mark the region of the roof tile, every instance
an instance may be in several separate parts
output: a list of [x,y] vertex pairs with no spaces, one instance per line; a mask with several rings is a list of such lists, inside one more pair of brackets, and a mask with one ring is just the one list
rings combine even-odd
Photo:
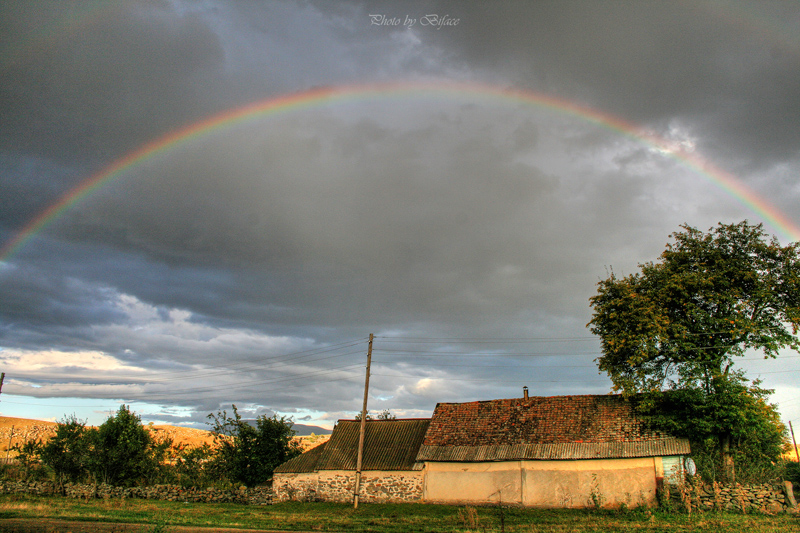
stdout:
[[[667,435],[647,429],[634,413],[631,404],[620,395],[582,395],[576,396],[535,397],[460,403],[441,403],[437,405],[423,443],[424,447],[464,447],[476,449],[470,454],[484,454],[497,455],[498,452],[477,451],[486,447],[509,446],[523,446],[529,453],[532,445],[601,444],[605,453],[614,453],[612,443],[655,443],[676,440]],[[642,453],[649,446],[639,446]],[[562,446],[549,449],[568,449]],[[624,448],[617,446],[621,454]],[[590,448],[578,446],[586,451]]]

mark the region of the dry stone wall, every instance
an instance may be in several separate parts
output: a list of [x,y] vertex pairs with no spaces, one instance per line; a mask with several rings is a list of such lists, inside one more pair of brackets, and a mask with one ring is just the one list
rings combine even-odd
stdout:
[[237,503],[255,505],[268,505],[272,503],[272,489],[266,486],[249,488],[243,487],[236,489],[219,489],[211,487],[203,489],[197,488],[189,488],[173,485],[159,485],[143,487],[132,487],[126,488],[107,485],[75,484],[68,483],[59,488],[52,483],[40,482],[27,482],[3,480],[0,484],[0,494],[28,494],[43,495],[62,494],[67,497],[79,499],[91,499],[132,498],[202,503]]
[[[276,474],[273,483],[273,487],[276,500],[348,502],[352,502],[355,483],[355,474],[351,471],[320,471],[316,473],[296,474]],[[423,473],[419,471],[400,471],[378,472],[366,471],[362,473],[359,491],[359,501],[369,503],[418,502],[422,500],[423,490]]]
[[319,476],[315,473],[275,473],[273,480],[273,490],[275,501],[304,501],[306,502],[317,501],[321,499],[318,494],[319,482]]
[[372,476],[369,472],[365,472],[362,476],[360,493],[359,498],[365,502],[417,502],[422,500],[424,478],[422,472],[399,472],[387,475]]
[[756,512],[771,514],[784,512],[797,513],[798,509],[791,482],[786,481],[756,485],[726,485],[718,483],[706,484],[700,483],[696,484],[668,485],[664,488],[665,495],[672,504],[676,504],[688,511],[707,511],[711,510],[730,511],[747,513]]

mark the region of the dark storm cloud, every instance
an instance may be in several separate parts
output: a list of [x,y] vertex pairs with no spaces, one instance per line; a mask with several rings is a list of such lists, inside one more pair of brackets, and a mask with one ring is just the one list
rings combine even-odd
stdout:
[[[4,149],[69,161],[79,158],[117,156],[193,116],[198,95],[196,85],[203,85],[203,77],[215,75],[221,64],[222,54],[217,38],[199,19],[190,15],[181,17],[156,2],[136,4],[116,3],[98,7],[99,13],[81,12],[81,2],[5,3],[2,38],[11,59],[0,68],[0,96],[4,125],[0,142]],[[93,21],[70,28],[69,11]],[[44,13],[60,13],[63,19],[50,20],[49,28],[40,24]]]
[[[593,364],[600,345],[585,329],[595,284],[611,270],[625,275],[662,252],[669,235],[684,221],[699,227],[760,217],[706,174],[660,148],[560,109],[455,92],[436,95],[416,93],[315,105],[210,129],[139,161],[76,202],[0,265],[0,355],[9,374],[3,393],[49,398],[81,397],[148,402],[162,411],[162,419],[203,424],[205,414],[235,403],[249,413],[277,412],[315,421],[351,417],[360,405],[366,335],[377,333],[371,410],[391,409],[402,416],[425,416],[437,402],[517,396],[526,383],[534,394],[603,393],[610,385]],[[80,2],[4,3],[0,15],[0,229],[7,240],[70,190],[148,142],[229,109],[309,88],[402,80],[451,80],[538,92],[577,102],[628,120],[733,173],[798,221],[799,47],[780,30],[800,17],[792,4],[699,4],[620,2],[152,2],[99,2],[93,11]],[[794,397],[784,374],[766,374],[787,403]],[[448,16],[459,24],[437,28],[418,23],[422,15]],[[371,14],[399,18],[398,26],[374,24]]]
[[728,155],[741,150],[762,164],[770,158],[794,158],[800,141],[796,125],[800,120],[800,51],[790,29],[800,24],[796,10],[788,2],[769,2],[746,6],[723,2],[688,4],[668,2],[506,2],[482,3],[437,3],[432,9],[455,12],[464,20],[458,31],[426,33],[422,36],[453,52],[457,60],[498,73],[518,84],[573,99],[621,116],[635,123],[663,125],[675,116],[686,119],[711,138],[703,138],[703,147],[709,151],[728,150]]
[[[105,240],[115,247],[133,246],[158,260],[174,261],[179,269],[200,262],[210,267],[248,266],[229,283],[216,286],[209,280],[201,286],[217,295],[208,301],[218,309],[204,309],[197,298],[192,303],[171,291],[159,296],[147,293],[148,300],[230,318],[241,311],[242,302],[267,302],[293,321],[306,319],[309,325],[341,325],[379,314],[406,321],[430,319],[445,313],[485,315],[492,303],[517,298],[516,309],[530,293],[515,286],[537,270],[542,277],[565,271],[561,254],[528,252],[558,244],[530,229],[530,225],[545,225],[558,210],[558,179],[528,164],[513,161],[516,141],[497,143],[488,135],[458,134],[459,125],[443,119],[403,133],[362,120],[352,125],[314,112],[303,119],[287,119],[214,136],[197,149],[187,149],[174,161],[147,165],[126,183],[118,182],[58,226],[70,239]],[[143,287],[123,284],[142,296],[148,283],[140,275],[135,278]],[[237,282],[253,288],[233,295]],[[339,307],[334,302],[354,302]]]

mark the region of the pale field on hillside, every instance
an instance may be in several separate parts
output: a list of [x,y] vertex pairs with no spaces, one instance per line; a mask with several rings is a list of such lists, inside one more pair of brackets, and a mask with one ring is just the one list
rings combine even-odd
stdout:
[[[8,417],[0,417],[0,459],[16,456],[15,451],[8,449],[30,440],[40,440],[44,442],[55,434],[57,423],[39,420]],[[160,440],[166,438],[172,439],[174,445],[182,445],[190,447],[202,446],[204,444],[213,445],[214,439],[213,432],[206,430],[166,425],[145,425],[153,434],[156,439]],[[327,440],[331,435],[315,435],[313,436],[295,437],[300,443],[304,451]]]

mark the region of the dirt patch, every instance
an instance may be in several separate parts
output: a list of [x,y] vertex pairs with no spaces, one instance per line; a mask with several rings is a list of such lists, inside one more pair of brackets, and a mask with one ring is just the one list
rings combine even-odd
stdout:
[[[143,533],[156,530],[153,525],[100,522],[90,522],[47,519],[0,519],[0,532],[7,533],[136,533]],[[278,533],[278,530],[248,529],[176,526],[166,526],[165,531],[171,533]]]

